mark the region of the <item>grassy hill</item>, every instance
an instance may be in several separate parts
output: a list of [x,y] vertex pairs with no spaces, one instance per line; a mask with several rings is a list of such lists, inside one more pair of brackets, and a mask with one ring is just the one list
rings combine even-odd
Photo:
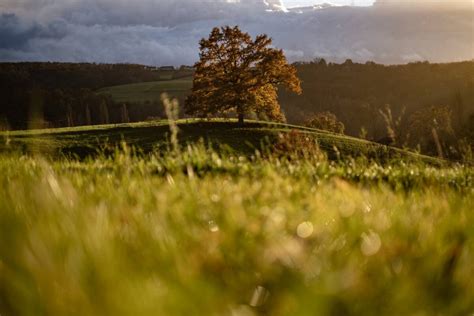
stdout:
[[[447,165],[440,167],[398,160],[382,164],[362,159],[331,161],[315,156],[246,156],[194,146],[175,153],[132,155],[126,150],[89,159],[46,159],[42,156],[0,153],[0,315],[232,315],[238,316],[335,315],[472,315],[472,310],[474,243],[474,173],[472,167]],[[52,144],[68,150],[108,140],[116,142],[122,139],[142,148],[155,146],[166,138],[166,121],[118,126],[106,126],[56,130],[42,130],[1,134],[0,143],[53,149]],[[289,130],[292,126],[251,122],[241,128],[233,122],[180,121],[180,142],[205,136],[244,150],[247,145]],[[384,148],[361,140],[299,128],[299,132],[316,137],[322,146],[336,145],[346,152]],[[399,151],[406,158],[414,155]]]
[[[306,135],[316,141],[321,149],[325,151],[332,160],[339,156],[348,157],[364,156],[383,160],[393,158],[399,158],[415,160],[419,159],[437,164],[438,160],[406,151],[381,145],[360,139],[299,126],[264,122],[249,121],[243,126],[238,125],[236,121],[220,119],[208,120],[189,119],[177,121],[179,132],[178,136],[180,144],[195,143],[202,139],[207,143],[220,148],[224,147],[229,150],[244,154],[254,153],[256,149],[262,150],[276,143],[280,134],[287,134],[291,131],[297,131],[298,135]],[[0,133],[0,150],[19,151],[39,151],[44,153],[74,155],[84,157],[98,152],[102,150],[112,150],[124,142],[133,147],[146,153],[156,149],[163,149],[169,146],[170,131],[167,121],[154,121],[148,122],[52,129],[6,132]]]

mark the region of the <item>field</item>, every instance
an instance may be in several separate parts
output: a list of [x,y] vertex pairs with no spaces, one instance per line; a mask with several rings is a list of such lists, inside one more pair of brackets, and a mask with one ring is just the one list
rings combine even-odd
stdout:
[[474,272],[474,171],[472,167],[453,164],[347,137],[292,126],[253,122],[239,128],[234,121],[178,121],[178,143],[171,142],[175,124],[163,122],[4,133],[0,136],[0,315],[393,315],[472,315],[474,311],[474,286],[470,279]]
[[116,102],[132,102],[159,101],[162,93],[167,93],[171,96],[183,100],[188,95],[192,87],[192,77],[187,77],[187,78],[167,80],[124,85],[110,87],[101,89],[97,92],[111,95]]

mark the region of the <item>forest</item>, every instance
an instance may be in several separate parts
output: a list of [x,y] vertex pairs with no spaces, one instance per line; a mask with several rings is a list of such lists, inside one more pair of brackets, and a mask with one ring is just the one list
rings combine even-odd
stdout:
[[474,61],[442,64],[431,64],[427,62],[417,62],[404,65],[382,65],[371,62],[358,64],[348,60],[342,64],[327,63],[323,58],[313,62],[297,64],[298,74],[302,81],[303,94],[299,96],[280,92],[280,101],[289,122],[301,123],[310,115],[318,112],[331,111],[345,126],[346,134],[378,141],[388,137],[392,139],[389,144],[402,147],[418,148],[426,153],[437,154],[432,133],[435,129],[445,155],[454,155],[459,142],[472,145],[474,141]]
[[[0,109],[0,122],[3,122],[3,128],[16,129],[25,129],[30,127],[35,115],[40,114],[44,124],[49,127],[59,127],[121,122],[123,106],[115,103],[110,97],[96,94],[95,91],[103,87],[142,82],[176,79],[192,75],[192,71],[184,66],[175,70],[165,67],[160,68],[131,64],[102,64],[80,63],[36,63],[0,63],[0,91],[2,98]],[[136,116],[135,120],[141,120],[140,114]]]

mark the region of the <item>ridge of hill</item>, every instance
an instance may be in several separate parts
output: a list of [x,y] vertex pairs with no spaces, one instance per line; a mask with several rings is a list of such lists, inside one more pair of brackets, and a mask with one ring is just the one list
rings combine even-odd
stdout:
[[[430,163],[437,164],[443,163],[438,159],[348,136],[295,125],[255,121],[248,121],[242,126],[237,124],[234,119],[212,119],[208,120],[194,119],[184,119],[176,121],[179,131],[178,135],[180,144],[196,143],[202,140],[214,147],[230,150],[240,154],[253,154],[257,150],[264,150],[276,142],[279,136],[295,131],[301,135],[306,135],[313,138],[330,159],[337,159],[341,157],[352,157],[363,156],[381,161],[395,159],[419,160]],[[169,138],[170,132],[167,120],[135,123],[103,125],[6,132],[0,132],[0,151],[42,152],[47,154],[73,156],[82,158],[106,151],[114,150],[123,142],[143,153],[159,150],[169,147]]]

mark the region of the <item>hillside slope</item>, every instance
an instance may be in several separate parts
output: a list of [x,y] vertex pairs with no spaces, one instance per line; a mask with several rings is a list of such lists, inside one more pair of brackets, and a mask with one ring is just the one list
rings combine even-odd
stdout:
[[[242,126],[238,125],[234,120],[225,120],[221,119],[207,120],[190,119],[178,121],[179,132],[178,136],[180,144],[195,143],[202,140],[216,148],[224,148],[243,154],[251,154],[258,150],[272,147],[278,139],[279,135],[288,133],[295,130],[299,133],[314,138],[320,147],[328,154],[329,158],[364,156],[381,160],[396,158],[415,160],[419,159],[433,163],[440,163],[437,159],[419,155],[406,151],[381,145],[364,140],[293,125],[251,121]],[[155,150],[163,150],[169,146],[170,129],[166,120],[149,122],[53,129],[6,132],[0,133],[0,151],[20,151],[27,152],[32,151],[55,155],[60,154],[71,156],[86,157],[100,152],[113,150],[123,142],[145,153]]]
[[140,103],[148,101],[152,102],[160,100],[161,94],[166,92],[171,96],[177,98],[181,101],[190,93],[193,83],[193,77],[190,76],[185,78],[159,81],[130,84],[109,87],[98,90],[98,93],[111,95],[116,102],[121,102]]

